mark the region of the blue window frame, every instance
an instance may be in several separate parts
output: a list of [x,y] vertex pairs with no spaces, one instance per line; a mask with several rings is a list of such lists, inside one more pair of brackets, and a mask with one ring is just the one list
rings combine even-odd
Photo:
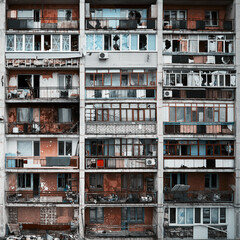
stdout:
[[92,207],[94,208],[90,208],[90,213],[89,211],[90,217],[90,223],[103,223],[104,221],[104,208],[96,207]]
[[122,221],[125,221],[129,223],[144,223],[144,208],[138,207],[131,207],[127,208],[126,207],[122,208]]

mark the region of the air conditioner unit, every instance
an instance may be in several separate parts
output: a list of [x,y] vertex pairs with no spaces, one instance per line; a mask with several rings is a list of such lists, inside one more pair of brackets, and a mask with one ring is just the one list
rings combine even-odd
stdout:
[[104,52],[100,52],[99,55],[99,59],[104,60],[108,59],[108,53]]
[[146,165],[148,166],[152,166],[156,165],[156,159],[146,159]]
[[168,98],[172,97],[172,91],[168,90],[165,90],[163,93],[164,98],[165,97],[169,97]]

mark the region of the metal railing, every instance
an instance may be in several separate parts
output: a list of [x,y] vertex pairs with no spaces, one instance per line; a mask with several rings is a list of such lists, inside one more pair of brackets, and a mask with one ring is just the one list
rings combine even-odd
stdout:
[[62,168],[66,169],[73,168],[78,168],[79,157],[78,156],[66,157],[56,157],[57,162],[55,165],[54,162],[49,161],[47,157],[38,157],[34,156],[30,157],[22,156],[6,156],[6,168],[9,169],[24,169],[47,168]]
[[233,191],[218,191],[210,190],[208,191],[164,191],[164,201],[167,202],[233,202],[233,198],[234,194]]
[[48,18],[42,18],[34,19],[33,17],[30,17],[26,18],[8,18],[7,21],[7,29],[20,30],[34,29],[35,30],[40,29],[38,30],[46,29],[63,30],[61,29],[74,30],[78,30],[79,28],[79,18],[72,18],[68,20],[67,20],[63,18]]
[[138,30],[145,29],[156,29],[156,19],[146,18],[144,19],[142,18],[138,20],[134,19],[124,18],[92,18],[90,19],[86,19],[86,30],[96,29],[107,30],[129,30],[140,29]]
[[206,20],[186,19],[173,19],[167,20],[169,19],[163,19],[163,29],[166,30],[179,30],[177,29],[186,30],[215,30],[228,31],[232,31],[234,30],[233,25],[233,20],[225,20],[221,19],[211,20]]
[[102,191],[100,192],[89,192],[85,193],[85,203],[100,204],[130,204],[128,203],[133,204],[137,203],[144,204],[157,203],[157,193],[155,192],[144,192],[140,191],[134,192],[128,192],[120,191],[122,192],[114,191]]
[[85,164],[86,169],[156,169],[157,167],[157,156],[148,156],[150,157],[140,158],[121,157],[103,158],[96,158],[86,157],[86,161]]
[[121,225],[104,225],[96,224],[86,225],[86,236],[93,237],[156,237],[156,232],[157,226],[155,225],[134,224],[133,224],[126,222],[125,222]]
[[164,133],[167,134],[216,134],[229,135],[233,135],[235,132],[235,124],[231,122],[213,122],[209,123],[205,122],[195,122],[197,123],[191,122],[186,123],[178,122],[164,122]]
[[26,123],[12,122],[6,124],[6,133],[9,134],[63,134],[61,133],[70,134],[78,134],[79,132],[79,122],[69,123],[65,123],[45,122],[36,122]]
[[8,203],[57,203],[55,204],[60,203],[69,204],[78,203],[79,201],[78,193],[74,191],[69,190],[65,191],[41,191],[37,192],[32,190],[22,190],[20,191],[6,191],[6,199]]
[[6,100],[21,100],[28,99],[26,100],[39,99],[63,99],[74,100],[79,99],[79,87],[64,88],[56,87],[39,87],[27,88],[25,87],[20,89],[16,87],[6,87]]
[[40,67],[47,68],[78,68],[79,66],[79,59],[77,58],[59,59],[48,58],[44,59],[6,59],[6,67],[9,68],[42,68]]

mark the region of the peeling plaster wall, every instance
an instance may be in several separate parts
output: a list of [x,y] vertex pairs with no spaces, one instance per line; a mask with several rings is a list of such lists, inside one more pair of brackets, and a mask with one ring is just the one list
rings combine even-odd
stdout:
[[8,176],[8,182],[7,180],[8,184],[8,190],[11,191],[16,191],[17,189],[17,174],[15,173],[9,173]]
[[40,221],[40,208],[34,207],[22,207],[18,208],[18,222],[21,223],[39,223]]

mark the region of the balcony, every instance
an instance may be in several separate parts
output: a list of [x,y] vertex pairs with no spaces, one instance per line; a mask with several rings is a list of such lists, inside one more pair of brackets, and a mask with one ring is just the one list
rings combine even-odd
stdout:
[[129,224],[129,226],[121,225],[100,225],[94,224],[96,225],[87,225],[86,228],[86,236],[89,237],[95,237],[93,238],[100,237],[109,237],[107,238],[116,237],[138,237],[136,238],[145,237],[152,238],[156,237],[156,232],[157,226],[155,225]]
[[90,19],[86,19],[86,30],[133,30],[152,29],[156,29],[156,19],[141,19],[141,22],[135,19],[123,18],[94,18]]
[[191,122],[192,123],[188,123],[172,122],[173,123],[168,122],[164,122],[164,133],[167,134],[209,134],[228,135],[232,135],[236,132],[235,131],[234,123],[197,123],[195,124]]
[[70,69],[74,68],[78,69],[79,67],[79,59],[75,58],[71,58],[63,59],[65,58],[58,59],[52,58],[43,59],[30,58],[26,59],[6,59],[6,68],[14,69],[23,68],[28,68],[32,69],[37,68],[37,69],[42,68],[50,68],[48,69],[55,68],[53,69],[60,68],[66,68],[66,69],[70,68]]
[[78,30],[79,28],[79,19],[77,18],[72,18],[72,20],[65,20],[57,18],[40,18],[36,20],[36,19],[29,17],[27,18],[18,18],[20,19],[14,18],[8,18],[7,21],[7,26],[8,30],[58,30]]
[[90,204],[137,204],[135,203],[146,204],[157,203],[157,193],[155,192],[109,192],[103,191],[105,192],[96,192],[92,193],[92,192],[85,193],[85,203]]
[[35,157],[13,156],[6,156],[6,168],[9,169],[26,169],[24,170],[33,169],[54,169],[78,169],[78,167],[79,157],[75,156],[69,157],[60,157],[62,156],[56,157]]
[[7,203],[41,203],[50,204],[48,203],[56,204],[60,204],[58,203],[65,204],[77,204],[79,201],[78,197],[78,193],[70,190],[64,191],[44,191],[36,192],[32,190],[27,191],[23,190],[24,191],[6,191],[6,195]]
[[102,158],[96,159],[98,158],[89,158],[91,157],[86,158],[86,169],[100,169],[98,170],[105,169],[157,169],[157,159],[150,156],[149,158],[125,158],[121,157],[115,158],[114,157],[110,158]]
[[29,88],[19,89],[16,87],[6,87],[6,100],[9,101],[22,101],[27,100],[28,102],[34,100],[44,100],[71,101],[79,101],[79,88],[77,87],[66,88],[54,87],[43,87],[35,88],[37,87]]
[[64,123],[44,122],[38,122],[26,123],[12,122],[6,124],[6,133],[9,134],[64,134],[78,134],[79,132],[79,122],[71,123]]
[[233,21],[231,20],[229,20],[217,19],[215,23],[211,22],[208,21],[210,20],[206,20],[186,19],[180,19],[166,20],[167,19],[163,20],[163,29],[166,30],[170,31],[171,30],[189,30],[193,31],[194,30],[199,31],[197,30],[212,31],[234,31],[233,25]]
[[224,202],[233,202],[233,196],[234,192],[232,191],[220,191],[216,190],[202,191],[173,191],[174,189],[170,190],[172,191],[164,191],[164,201],[167,202],[172,202],[187,203],[185,202],[192,203],[208,203],[217,202],[215,203]]
[[156,134],[156,123],[152,122],[146,123],[148,122],[130,122],[132,123],[126,122],[113,122],[115,123],[109,122],[105,123],[105,122],[97,122],[92,123],[88,122],[86,125],[86,134],[100,135],[103,134],[120,134],[139,135],[143,135]]
[[226,156],[218,156],[208,157],[204,156],[200,157],[192,156],[179,157],[179,156],[174,157],[164,156],[164,168],[167,169],[179,169],[183,170],[192,169],[198,169],[198,172],[201,168],[204,172],[208,169],[213,169],[217,170],[218,169],[225,170],[230,169],[228,170],[234,169],[235,163],[234,157]]

